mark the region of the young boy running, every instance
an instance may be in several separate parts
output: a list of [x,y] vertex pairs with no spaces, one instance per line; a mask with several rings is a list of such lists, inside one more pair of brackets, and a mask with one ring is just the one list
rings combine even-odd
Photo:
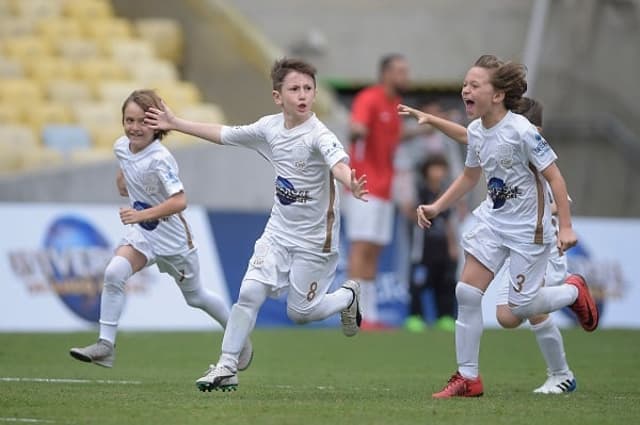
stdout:
[[[559,329],[549,314],[541,314],[536,316],[528,318],[547,367],[547,379],[543,385],[533,390],[534,393],[549,394],[559,394],[576,391],[577,385],[573,372],[569,368],[566,358],[563,339]],[[454,140],[467,146],[467,133],[466,128],[458,124],[404,105],[399,105],[400,114],[413,116],[422,124],[428,124],[448,135]],[[522,324],[519,320],[514,322],[510,320],[508,300],[510,283],[508,273],[510,262],[508,258],[494,279],[499,284],[498,295],[496,303],[496,316],[502,327],[513,328]],[[567,260],[558,247],[552,247],[545,274],[545,286],[553,286],[563,284],[568,274]],[[524,116],[540,131],[542,131],[543,111],[542,105],[534,99],[524,97],[515,112]],[[550,197],[552,217],[551,221],[557,232],[557,209],[547,182],[545,182]]]
[[357,334],[361,319],[359,304],[359,284],[351,279],[335,292],[326,294],[334,278],[338,259],[339,203],[335,180],[348,187],[354,197],[363,200],[366,195],[366,175],[356,179],[356,173],[347,165],[348,157],[337,137],[320,122],[311,110],[316,94],[315,68],[302,60],[285,58],[275,62],[271,71],[273,101],[282,109],[281,113],[263,117],[253,124],[233,127],[188,121],[174,116],[168,107],[149,109],[146,121],[150,127],[159,130],[175,130],[196,136],[218,144],[243,147],[254,150],[273,165],[276,173],[274,203],[270,218],[262,235],[257,241],[240,289],[238,301],[232,308],[222,344],[222,353],[217,364],[195,383],[201,391],[236,389],[238,382],[238,358],[244,344],[254,327],[259,309],[269,296],[277,296],[288,288],[287,315],[298,324],[322,320],[340,311],[343,331],[347,337]]
[[543,287],[545,271],[554,234],[551,223],[548,196],[540,175],[547,180],[557,204],[559,225],[557,244],[562,252],[570,248],[578,242],[571,223],[566,184],[555,162],[556,155],[532,124],[525,118],[512,112],[518,108],[527,86],[524,66],[509,62],[505,63],[490,54],[479,58],[467,74],[463,85],[462,94],[468,116],[475,119],[467,129],[469,146],[464,172],[434,204],[419,206],[417,211],[419,224],[427,229],[431,219],[473,188],[484,171],[487,181],[488,197],[474,212],[477,222],[473,229],[463,236],[462,245],[465,251],[465,265],[456,289],[458,316],[456,324],[456,353],[458,368],[442,391],[433,394],[433,398],[468,397],[483,395],[483,387],[478,365],[480,341],[483,327],[481,303],[484,292],[507,258],[510,258],[509,275],[510,282],[508,320],[514,322],[569,306],[576,314],[583,328],[588,331],[596,330],[599,313],[584,281],[580,276],[572,275],[561,286]]
[[[121,222],[129,227],[127,233],[120,242],[114,256],[107,265],[104,275],[104,283],[101,299],[99,339],[97,343],[81,348],[71,348],[70,355],[79,360],[110,368],[114,364],[117,327],[125,302],[125,283],[131,276],[146,267],[157,264],[159,270],[172,276],[180,289],[188,305],[201,309],[224,327],[230,313],[223,299],[202,286],[199,274],[199,259],[191,230],[182,212],[188,205],[183,185],[179,178],[178,166],[174,158],[161,142],[167,131],[152,129],[144,123],[146,110],[161,107],[161,100],[153,90],[136,90],[124,102],[122,108],[122,120],[124,135],[115,142],[114,151],[120,166],[117,178],[117,185],[120,195],[129,198],[131,207],[120,209]],[[248,367],[252,357],[252,344],[248,340],[243,349],[239,367],[242,371]]]

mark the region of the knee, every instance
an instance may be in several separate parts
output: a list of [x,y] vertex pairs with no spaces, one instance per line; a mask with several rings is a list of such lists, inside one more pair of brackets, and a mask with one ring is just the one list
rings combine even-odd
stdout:
[[296,324],[305,324],[309,322],[308,315],[295,310],[290,307],[287,307],[287,314],[288,318],[294,322]]
[[104,283],[105,289],[119,291],[123,291],[126,280],[131,276],[131,265],[124,257],[115,256],[109,263],[105,269],[104,276]]
[[459,305],[473,306],[474,305],[480,305],[482,301],[483,291],[471,285],[462,282],[458,282],[456,286],[455,291],[456,299]]
[[518,327],[522,322],[522,320],[514,315],[508,305],[503,306],[498,306],[496,313],[496,317],[498,322],[503,328],[512,329]]
[[528,319],[532,314],[533,305],[532,301],[527,301],[523,303],[516,306],[510,306],[510,312],[515,316],[522,320]]

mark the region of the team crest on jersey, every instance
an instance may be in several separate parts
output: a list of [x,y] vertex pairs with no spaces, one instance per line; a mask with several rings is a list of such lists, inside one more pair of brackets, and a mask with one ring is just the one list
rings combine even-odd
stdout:
[[158,193],[160,188],[158,179],[155,173],[147,173],[143,175],[142,182],[143,187],[146,193],[152,195]]
[[308,194],[308,190],[296,190],[294,186],[288,179],[278,176],[276,180],[276,195],[279,201],[283,205],[289,205],[295,202],[301,203],[305,203],[311,199]]
[[514,149],[511,145],[507,144],[500,144],[497,148],[498,160],[500,164],[503,168],[508,168],[506,169],[512,168],[513,164]]
[[293,148],[292,157],[295,168],[299,170],[304,170],[307,164],[308,159],[310,155],[308,148],[303,144],[298,144]]
[[493,203],[493,209],[498,209],[505,205],[506,200],[516,198],[523,193],[517,186],[507,186],[503,180],[499,178],[493,177],[488,181],[488,196],[492,199]]

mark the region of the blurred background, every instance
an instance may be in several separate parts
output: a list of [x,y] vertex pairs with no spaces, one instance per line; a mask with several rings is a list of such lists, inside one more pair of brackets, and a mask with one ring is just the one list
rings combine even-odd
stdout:
[[[0,330],[70,330],[90,328],[97,318],[102,267],[124,229],[118,222],[117,207],[127,203],[115,191],[116,163],[111,150],[114,140],[121,135],[121,102],[134,88],[155,88],[174,111],[188,119],[236,124],[252,122],[261,116],[277,112],[270,95],[269,68],[276,58],[286,55],[306,58],[318,67],[320,87],[315,110],[347,146],[350,104],[357,91],[376,82],[378,62],[385,53],[401,53],[411,66],[411,87],[403,101],[466,124],[459,95],[462,78],[475,59],[485,52],[525,63],[529,71],[529,94],[544,104],[544,134],[557,153],[573,200],[572,206],[582,246],[576,250],[573,267],[589,275],[605,310],[603,325],[614,327],[640,327],[632,309],[640,303],[639,268],[633,254],[640,235],[640,113],[635,104],[640,96],[637,79],[640,62],[640,0],[401,0],[312,1],[308,0],[0,0]],[[211,286],[234,300],[256,237],[260,234],[273,200],[273,172],[269,164],[250,151],[217,148],[181,134],[171,134],[165,142],[177,159],[190,203],[191,221],[201,249],[201,264]],[[153,269],[130,285],[130,306],[123,319],[123,327],[151,329],[204,327],[208,321],[183,306],[176,288]],[[390,325],[402,325],[407,310],[408,244],[402,214],[398,214],[397,232],[381,260],[378,290],[384,320]],[[265,304],[260,325],[288,325],[281,302]],[[484,196],[482,187],[458,209],[457,226],[462,229],[466,216]],[[446,153],[453,172],[464,158],[464,150],[456,148]],[[146,318],[157,305],[168,306],[166,319]]]

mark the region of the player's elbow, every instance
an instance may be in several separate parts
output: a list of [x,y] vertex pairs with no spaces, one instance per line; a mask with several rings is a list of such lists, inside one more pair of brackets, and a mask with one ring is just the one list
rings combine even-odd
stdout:
[[175,211],[175,213],[179,213],[183,211],[187,208],[187,198],[184,192],[180,192],[180,193],[173,196],[172,199],[173,208]]

